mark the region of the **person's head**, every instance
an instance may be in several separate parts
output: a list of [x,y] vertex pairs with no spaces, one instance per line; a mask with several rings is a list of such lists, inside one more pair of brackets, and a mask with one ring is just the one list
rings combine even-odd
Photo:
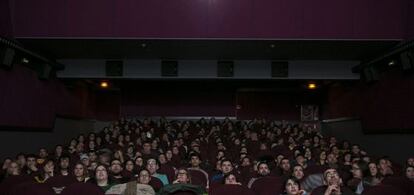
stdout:
[[150,172],[148,170],[144,169],[139,172],[138,183],[143,184],[148,184],[150,182],[151,178]]
[[414,157],[411,157],[407,159],[407,166],[414,166]]
[[375,177],[378,175],[378,171],[377,164],[375,162],[371,162],[368,164],[369,174],[371,177]]
[[329,153],[327,156],[327,163],[330,164],[337,164],[338,161],[336,155],[333,153]]
[[166,154],[166,157],[169,162],[172,158],[173,156],[172,150],[167,150],[165,154]]
[[283,158],[280,162],[280,163],[279,167],[285,172],[289,172],[291,168],[290,161],[288,158]]
[[164,164],[166,164],[168,162],[166,157],[164,153],[160,153],[162,154],[159,154],[158,159],[161,165]]
[[156,172],[159,168],[159,164],[156,159],[151,158],[147,160],[147,164],[146,167],[148,171],[149,171],[151,175],[155,174]]
[[355,145],[357,144],[353,145],[352,144],[351,151],[354,155],[359,155],[360,153],[360,149],[359,145]]
[[139,156],[135,158],[135,165],[141,167],[145,166],[144,165],[144,162],[143,157]]
[[27,167],[36,167],[36,156],[34,154],[31,154],[27,155],[26,159],[26,163]]
[[296,155],[295,159],[297,163],[302,165],[306,164],[306,159],[303,154],[299,153],[300,154]]
[[70,157],[66,155],[64,155],[60,157],[59,160],[59,168],[62,170],[67,170],[69,168],[70,162]]
[[143,143],[143,151],[145,154],[149,154],[151,151],[151,142],[147,141]]
[[300,180],[304,177],[304,171],[302,166],[300,165],[296,165],[293,167],[293,171],[292,176],[297,179]]
[[95,178],[97,182],[103,182],[108,181],[108,170],[106,166],[104,165],[98,165],[95,170]]
[[18,165],[20,166],[20,168],[24,167],[26,164],[26,158],[25,154],[21,153],[19,153],[16,157]]
[[47,158],[48,154],[47,150],[44,148],[40,148],[39,151],[39,157],[43,159]]
[[55,148],[55,155],[59,156],[60,155],[62,154],[63,150],[63,146],[61,145],[56,145]]
[[78,178],[85,179],[83,178],[87,177],[88,173],[86,168],[85,165],[84,165],[81,163],[77,163],[74,168],[73,172],[75,177]]
[[121,174],[121,173],[123,169],[121,161],[117,159],[115,159],[111,161],[111,163],[110,170],[113,175],[117,175]]
[[245,156],[247,157],[243,157],[242,160],[241,166],[243,167],[250,166],[251,165],[251,161],[249,157]]
[[200,156],[197,154],[194,153],[190,155],[190,161],[191,167],[198,168],[201,162]]
[[240,183],[237,181],[237,177],[232,173],[225,175],[224,179],[224,183],[227,184],[235,185]]
[[20,175],[20,168],[19,164],[15,161],[11,161],[8,166],[7,169],[7,175]]
[[287,195],[300,195],[300,183],[297,179],[293,178],[290,178],[286,180],[284,187],[285,191]]
[[266,176],[270,174],[270,170],[268,164],[265,162],[260,162],[257,166],[257,171],[258,175],[262,176]]
[[223,160],[221,163],[221,171],[225,174],[230,173],[233,169],[233,165],[231,161],[229,160]]
[[177,171],[176,178],[177,182],[180,183],[184,184],[191,183],[191,178],[187,170],[188,169],[183,168],[179,168]]
[[44,163],[43,170],[45,173],[50,174],[54,172],[55,165],[53,160],[50,159],[48,160]]
[[126,162],[125,160],[124,166],[127,171],[132,172],[134,171],[134,164],[133,160],[127,160]]
[[352,164],[352,168],[351,170],[353,177],[359,179],[363,179],[363,178],[368,176],[369,174],[369,169],[367,163],[365,161],[361,161],[361,160]]
[[342,180],[339,175],[336,169],[328,168],[330,169],[325,170],[324,175],[323,173],[324,179],[324,183],[329,186],[331,185],[335,185],[340,186],[342,184]]
[[319,154],[319,160],[322,161],[326,161],[327,157],[326,151],[321,151]]
[[405,170],[405,174],[408,179],[412,181],[414,181],[414,167],[412,166],[407,166]]
[[391,175],[393,174],[391,162],[388,158],[389,157],[383,157],[379,159],[378,164],[378,166],[377,164],[380,173],[385,176],[387,175]]

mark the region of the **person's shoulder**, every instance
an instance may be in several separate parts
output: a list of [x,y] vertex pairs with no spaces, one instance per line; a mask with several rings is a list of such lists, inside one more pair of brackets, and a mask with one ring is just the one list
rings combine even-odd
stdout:
[[327,188],[327,186],[320,186],[312,190],[311,194],[314,195],[323,195]]
[[116,184],[110,187],[106,192],[106,194],[123,194],[126,188],[126,184],[125,183],[123,184]]

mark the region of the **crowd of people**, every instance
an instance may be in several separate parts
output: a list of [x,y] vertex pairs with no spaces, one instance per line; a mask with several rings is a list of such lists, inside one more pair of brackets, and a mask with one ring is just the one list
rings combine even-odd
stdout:
[[91,194],[123,194],[127,195],[140,194],[219,194],[232,193],[266,195],[274,194],[301,195],[310,194],[314,195],[381,194],[414,194],[414,157],[408,159],[404,165],[397,164],[386,156],[374,157],[358,145],[335,137],[324,137],[316,124],[292,123],[284,121],[268,121],[264,119],[256,119],[249,121],[202,119],[196,121],[168,120],[164,118],[157,120],[146,119],[140,120],[123,118],[112,123],[99,132],[92,132],[86,135],[82,134],[65,144],[58,145],[53,149],[40,148],[38,154],[29,154],[21,153],[12,158],[5,159],[0,172],[0,194],[24,194],[23,189],[34,189],[28,194],[35,194],[36,190],[44,194],[80,194],[84,192]]

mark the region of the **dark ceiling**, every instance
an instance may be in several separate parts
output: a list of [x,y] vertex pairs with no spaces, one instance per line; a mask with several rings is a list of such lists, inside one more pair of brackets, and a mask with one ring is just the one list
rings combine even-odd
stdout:
[[167,40],[113,39],[17,39],[24,47],[41,54],[56,59],[73,58],[82,59],[89,58],[112,59],[210,59],[229,59],[252,60],[278,59],[285,60],[366,60],[381,54],[396,46],[400,42],[393,40],[389,41],[357,40],[352,41],[328,40],[211,40],[207,39],[203,40]]

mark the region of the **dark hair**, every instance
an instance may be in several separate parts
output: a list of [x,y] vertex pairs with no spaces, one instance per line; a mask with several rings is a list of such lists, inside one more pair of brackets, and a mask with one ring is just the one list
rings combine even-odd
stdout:
[[360,160],[354,163],[359,167],[359,168],[362,174],[362,177],[367,177],[371,175],[369,170],[368,163],[364,162],[366,161]]
[[297,184],[300,190],[301,186],[299,180],[293,177],[289,177],[284,183],[283,188],[286,193],[286,186],[289,181],[290,180],[291,180],[296,184]]

